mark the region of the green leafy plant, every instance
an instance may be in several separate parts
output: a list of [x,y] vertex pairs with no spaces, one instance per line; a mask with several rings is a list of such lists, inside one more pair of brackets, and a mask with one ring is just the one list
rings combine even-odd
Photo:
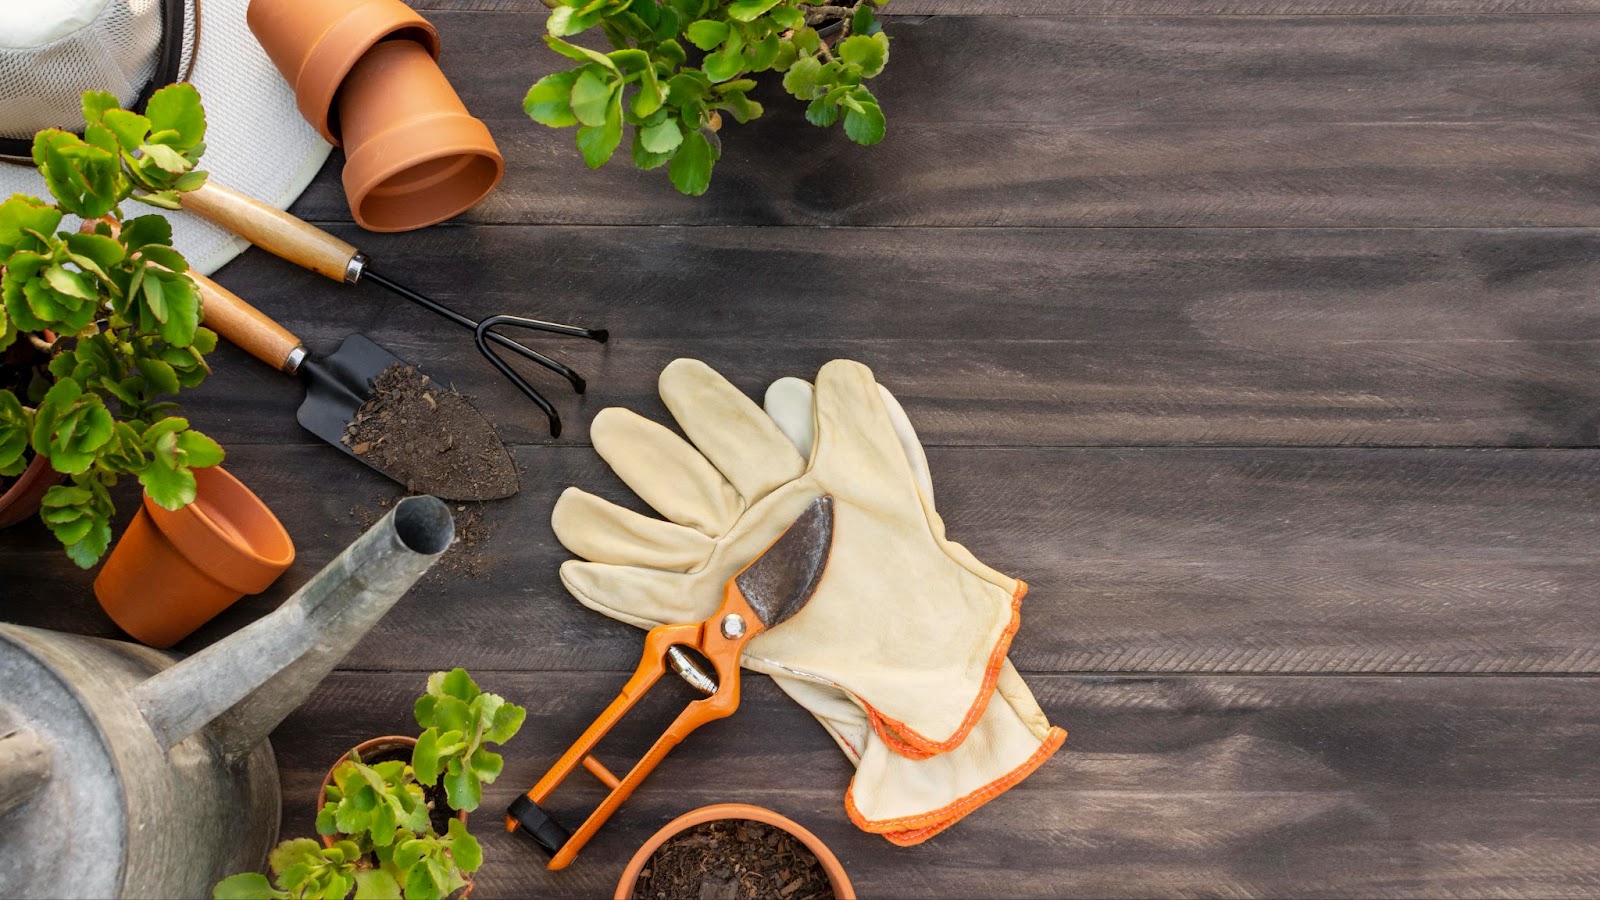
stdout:
[[[873,11],[887,0],[850,0],[834,6],[819,0],[543,0],[550,9],[545,40],[552,49],[580,65],[542,78],[527,93],[523,108],[532,119],[553,128],[577,126],[576,145],[590,169],[604,165],[621,144],[625,126],[632,126],[631,157],[637,167],[650,170],[666,164],[671,182],[682,194],[704,194],[720,152],[721,112],[743,123],[762,115],[763,105],[747,96],[758,82],[747,76],[769,71],[782,72],[785,90],[807,104],[806,119],[824,128],[842,120],[848,138],[864,145],[876,144],[885,135],[885,118],[877,99],[863,83],[884,71],[890,44]],[[604,54],[569,42],[563,38],[599,27],[614,49]]]
[[417,701],[414,712],[418,724],[425,729],[418,739],[411,762],[419,783],[436,786],[442,777],[451,807],[461,810],[474,811],[481,801],[483,784],[494,782],[503,768],[502,756],[487,749],[486,744],[503,744],[518,732],[525,718],[525,710],[496,695],[482,692],[464,669],[457,668],[447,673],[436,673],[429,678],[427,692]]
[[[194,500],[196,485],[191,469],[215,465],[223,459],[222,448],[173,414],[177,404],[163,398],[201,383],[210,371],[204,358],[216,345],[216,334],[200,326],[201,302],[182,256],[171,247],[171,225],[158,213],[125,219],[121,206],[128,199],[167,209],[178,209],[180,193],[203,185],[207,174],[195,168],[204,150],[205,118],[199,95],[190,85],[174,85],[155,92],[142,115],[119,108],[112,94],[94,91],[83,94],[84,135],[49,129],[37,134],[31,153],[55,202],[17,194],[0,204],[0,353],[21,344],[49,362],[46,368],[0,388],[0,476],[15,476],[28,465],[30,453],[42,456],[70,480],[49,489],[40,515],[79,566],[91,567],[110,546],[113,505],[109,491],[121,476],[134,475],[155,502],[174,510]],[[78,232],[56,231],[68,213],[86,222]]]
[[260,873],[242,873],[218,882],[212,895],[219,900],[284,900],[288,898],[358,898],[410,898],[414,900],[439,900],[466,886],[467,876],[482,865],[482,849],[460,818],[451,818],[443,836],[433,830],[425,787],[435,787],[443,777],[448,808],[467,812],[479,806],[482,784],[496,780],[504,762],[483,745],[508,741],[525,721],[526,711],[496,695],[482,692],[463,668],[430,675],[426,692],[415,704],[416,719],[425,729],[413,751],[412,761],[388,760],[368,765],[353,753],[335,768],[316,820],[317,833],[337,840],[331,849],[307,838],[283,842],[268,859],[273,878]]

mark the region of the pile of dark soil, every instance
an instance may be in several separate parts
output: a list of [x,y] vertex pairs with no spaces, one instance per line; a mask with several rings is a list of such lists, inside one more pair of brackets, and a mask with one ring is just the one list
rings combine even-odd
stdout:
[[341,441],[355,453],[406,485],[411,491],[452,500],[487,500],[508,497],[518,492],[518,471],[491,424],[457,390],[436,385],[413,367],[395,365],[380,373],[373,381],[375,395],[358,412],[346,428]]
[[805,845],[783,830],[758,822],[738,818],[708,822],[674,836],[656,851],[643,868],[633,890],[634,900],[831,900],[835,897],[826,873],[817,858]]

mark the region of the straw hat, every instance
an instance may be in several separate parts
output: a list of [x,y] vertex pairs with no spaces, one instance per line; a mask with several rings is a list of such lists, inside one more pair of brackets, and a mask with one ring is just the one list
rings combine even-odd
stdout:
[[[82,132],[79,97],[87,89],[106,90],[119,97],[125,107],[139,109],[152,91],[173,81],[188,81],[200,92],[207,114],[206,152],[201,165],[218,183],[285,209],[314,177],[331,148],[299,114],[294,96],[246,25],[247,0],[0,0],[0,155],[27,157],[33,132],[49,126]],[[174,226],[174,244],[196,270],[210,274],[249,245],[187,212],[164,212]],[[26,165],[0,163],[0,200],[18,192],[47,198],[44,182],[28,161]]]

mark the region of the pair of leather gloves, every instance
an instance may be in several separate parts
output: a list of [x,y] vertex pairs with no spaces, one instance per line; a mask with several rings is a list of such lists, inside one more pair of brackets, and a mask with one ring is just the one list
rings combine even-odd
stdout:
[[815,385],[789,377],[770,385],[763,409],[702,362],[680,358],[660,375],[659,392],[688,441],[664,426],[619,407],[600,411],[590,429],[594,447],[625,483],[664,518],[647,517],[573,487],[563,492],[551,519],[560,542],[580,558],[562,565],[562,582],[583,605],[641,628],[703,620],[718,608],[724,583],[758,555],[816,498],[827,493],[835,499],[834,539],[828,566],[810,601],[795,618],[750,640],[743,666],[769,675],[826,728],[857,769],[845,797],[846,812],[857,826],[901,845],[919,844],[1026,777],[1063,744],[1066,733],[1051,725],[1007,657],[1026,584],[991,569],[944,535],[922,446],[897,400],[859,363],[837,359],[820,369]]

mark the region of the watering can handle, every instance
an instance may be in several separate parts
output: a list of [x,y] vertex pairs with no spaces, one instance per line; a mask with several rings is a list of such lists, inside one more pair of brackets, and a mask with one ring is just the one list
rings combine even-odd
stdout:
[[197,213],[217,225],[282,258],[339,282],[354,281],[359,277],[364,258],[356,247],[284,211],[208,180],[201,188],[181,194],[183,209]]

